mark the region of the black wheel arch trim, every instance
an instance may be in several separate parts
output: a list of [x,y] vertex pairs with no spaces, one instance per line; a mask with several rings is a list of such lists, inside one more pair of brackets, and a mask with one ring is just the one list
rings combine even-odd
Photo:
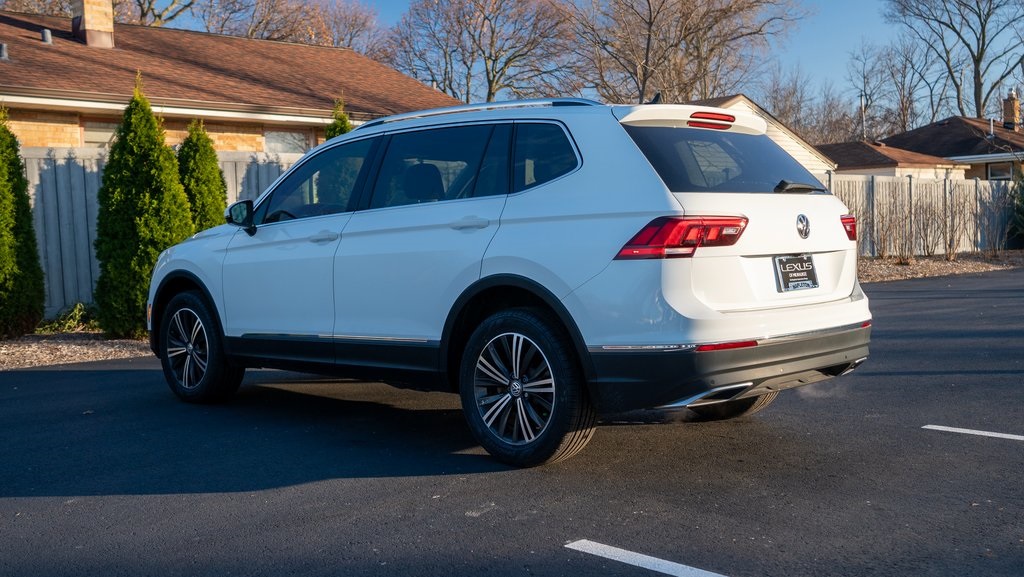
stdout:
[[479,280],[467,288],[454,303],[444,325],[441,341],[439,365],[441,375],[451,374],[448,362],[450,354],[451,338],[456,328],[456,323],[470,301],[484,291],[496,288],[510,287],[527,291],[540,300],[556,315],[557,319],[568,332],[584,375],[589,385],[590,377],[595,373],[588,348],[576,323],[562,302],[548,289],[534,280],[516,274],[496,274]]
[[197,287],[206,303],[210,306],[210,312],[216,325],[216,329],[223,335],[223,326],[220,316],[220,311],[206,284],[202,282],[198,276],[188,270],[176,270],[164,276],[160,283],[154,297],[152,316],[152,329],[149,334],[150,348],[159,358],[159,325],[162,318],[163,307],[157,309],[157,303],[169,303],[173,296],[166,296],[167,287],[174,281],[184,279]]

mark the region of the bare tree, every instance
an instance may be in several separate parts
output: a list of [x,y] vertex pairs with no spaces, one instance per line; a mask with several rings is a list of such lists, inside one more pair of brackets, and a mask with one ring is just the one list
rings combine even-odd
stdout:
[[[997,94],[1004,81],[1019,67],[1024,65],[1024,38],[1021,34],[1021,23],[1024,18],[1024,3],[1019,0],[886,0],[885,16],[889,21],[902,24],[926,46],[942,64],[953,92],[956,106],[961,115],[983,118],[993,94]],[[968,79],[961,76],[964,69],[969,73]]]
[[518,95],[535,91],[545,80],[546,75],[555,74],[565,64],[561,14],[548,0],[417,0],[389,34],[387,60],[398,69],[419,79],[433,84],[448,94],[467,102],[477,99],[492,102],[503,90]]
[[619,102],[644,102],[660,91],[663,101],[675,102],[715,96],[734,90],[759,66],[770,38],[782,35],[803,14],[791,0],[595,0],[585,3],[562,0],[561,5],[573,27],[576,38],[575,55],[584,65],[584,70],[593,89],[604,99]]
[[772,68],[760,88],[757,98],[759,103],[783,124],[809,142],[815,144],[827,144],[847,141],[854,137],[856,128],[853,104],[844,98],[829,84],[825,84],[816,94],[810,80],[798,66],[785,72],[779,65]]
[[0,10],[6,10],[16,12],[35,14],[41,14],[54,16],[69,17],[72,15],[71,4],[72,0],[0,0]]
[[165,2],[159,2],[155,0],[123,0],[115,3],[115,15],[119,21],[160,27],[189,12],[195,4],[195,0],[172,0]]
[[863,41],[858,50],[851,53],[848,63],[847,78],[854,90],[859,107],[859,137],[866,140],[874,140],[885,135],[883,103],[888,97],[888,80],[883,59],[884,50]]
[[208,32],[260,39],[312,43],[316,36],[316,29],[313,24],[317,23],[315,5],[299,0],[198,0],[194,10]]
[[475,68],[477,60],[467,33],[464,29],[467,23],[464,17],[464,3],[456,0],[416,0],[389,33],[386,58],[395,68],[413,77],[430,84],[453,97],[469,102],[473,99]]
[[321,0],[310,3],[308,7],[310,18],[308,25],[310,37],[308,41],[314,44],[348,48],[364,54],[378,55],[383,49],[383,32],[377,23],[377,14],[374,9],[355,0]]

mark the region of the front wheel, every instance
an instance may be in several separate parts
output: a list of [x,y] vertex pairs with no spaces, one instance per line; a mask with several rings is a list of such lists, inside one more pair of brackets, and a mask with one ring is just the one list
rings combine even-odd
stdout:
[[199,294],[194,292],[184,292],[173,297],[165,310],[161,325],[160,356],[166,381],[173,392],[181,399],[188,402],[209,403],[225,401],[233,395],[238,388],[244,375],[244,368],[231,366],[226,360],[222,347],[222,339],[208,307]]
[[471,430],[480,444],[498,460],[515,466],[526,467],[563,460],[577,454],[592,438],[596,420],[596,413],[589,399],[571,342],[563,329],[535,309],[513,309],[497,313],[485,320],[470,337],[462,360],[460,372],[460,393],[464,412]]

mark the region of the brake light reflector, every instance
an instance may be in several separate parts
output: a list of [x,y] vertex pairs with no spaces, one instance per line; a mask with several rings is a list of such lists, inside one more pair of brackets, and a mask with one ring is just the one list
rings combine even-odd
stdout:
[[632,238],[618,253],[616,260],[637,259],[691,258],[698,247],[726,246],[735,245],[749,221],[742,217],[660,217],[653,220]]
[[748,341],[739,341],[719,343],[699,345],[695,350],[698,352],[702,352],[726,350],[753,347],[757,346],[757,341],[750,340]]
[[857,241],[857,232],[856,217],[851,214],[841,216],[841,221],[849,240],[853,241]]

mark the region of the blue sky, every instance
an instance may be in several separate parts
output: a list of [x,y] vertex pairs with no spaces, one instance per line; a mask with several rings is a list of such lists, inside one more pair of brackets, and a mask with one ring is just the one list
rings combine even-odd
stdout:
[[[894,39],[899,31],[897,27],[886,23],[881,15],[883,0],[803,0],[802,4],[813,14],[798,22],[787,38],[774,52],[785,69],[799,65],[806,76],[816,82],[831,81],[836,89],[846,91],[846,67],[849,53],[858,49],[863,40],[876,44],[885,44]],[[380,23],[389,26],[397,22],[409,5],[409,0],[363,0],[377,10]]]

